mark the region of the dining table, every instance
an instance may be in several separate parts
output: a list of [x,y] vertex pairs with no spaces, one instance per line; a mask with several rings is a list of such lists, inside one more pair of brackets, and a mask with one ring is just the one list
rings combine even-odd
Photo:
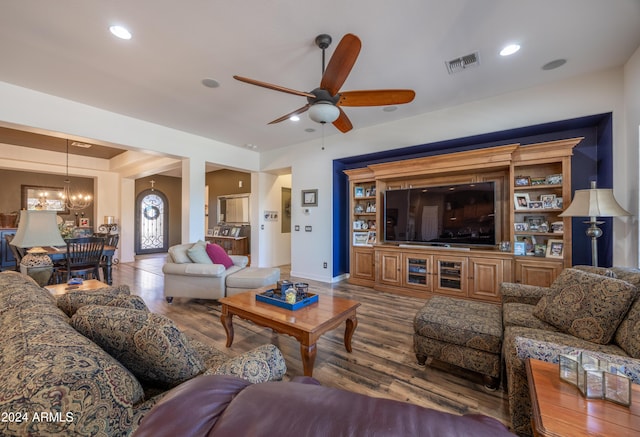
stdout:
[[[116,246],[104,246],[103,251],[103,256],[105,261],[103,268],[104,282],[112,286],[112,271],[113,257],[116,250]],[[67,246],[45,246],[43,248],[54,263],[57,261],[64,260],[67,254]]]

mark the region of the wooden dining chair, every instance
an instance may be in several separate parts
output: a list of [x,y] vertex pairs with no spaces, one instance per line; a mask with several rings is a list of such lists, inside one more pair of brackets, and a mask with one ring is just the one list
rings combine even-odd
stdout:
[[79,277],[85,279],[95,279],[100,280],[100,264],[105,244],[105,239],[100,237],[83,237],[79,238],[66,239],[67,247],[67,252],[64,265],[60,266],[57,270],[58,277],[63,281],[67,281],[74,277]]
[[[105,238],[105,247],[112,247],[117,248],[119,241],[119,234],[107,233],[94,233],[93,236]],[[103,255],[101,261],[100,265],[103,273],[103,278],[107,278],[107,265],[108,263],[107,256]],[[112,257],[111,261],[112,265],[118,264],[118,258]]]

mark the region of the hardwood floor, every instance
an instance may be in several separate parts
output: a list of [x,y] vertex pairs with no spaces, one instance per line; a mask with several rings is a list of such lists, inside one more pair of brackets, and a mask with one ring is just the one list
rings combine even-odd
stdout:
[[[413,350],[413,317],[424,302],[420,299],[379,292],[366,287],[351,285],[345,282],[330,284],[305,279],[311,292],[355,299],[363,304],[358,308],[358,326],[352,338],[353,353],[346,352],[343,341],[344,326],[327,333],[319,341],[313,376],[324,385],[345,389],[360,393],[404,401],[456,414],[479,413],[494,417],[509,426],[507,396],[501,389],[491,392],[484,389],[481,376],[440,363],[419,367]],[[241,319],[234,318],[235,339],[231,348],[225,348],[226,336],[220,321],[220,305],[213,301],[194,299],[175,298],[172,304],[167,304],[163,297],[163,283],[162,266],[165,256],[148,256],[131,263],[120,263],[113,270],[114,284],[128,284],[133,292],[144,299],[151,311],[168,316],[183,330],[194,337],[232,355],[240,353],[265,343],[273,343],[281,349],[285,357],[288,369],[286,379],[303,374],[299,345],[294,338],[279,334]],[[283,278],[289,278],[289,270],[287,266],[281,268]],[[293,281],[302,281],[294,276]]]

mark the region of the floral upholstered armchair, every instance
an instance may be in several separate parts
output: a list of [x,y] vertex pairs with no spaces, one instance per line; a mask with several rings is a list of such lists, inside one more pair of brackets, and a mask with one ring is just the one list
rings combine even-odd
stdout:
[[513,429],[518,435],[532,435],[530,423],[531,407],[525,365],[528,358],[557,363],[560,354],[576,354],[583,351],[616,365],[635,383],[640,384],[640,300],[639,296],[640,270],[620,267],[596,268],[589,266],[578,266],[564,270],[550,288],[510,283],[502,283],[504,336],[503,345],[510,413]]

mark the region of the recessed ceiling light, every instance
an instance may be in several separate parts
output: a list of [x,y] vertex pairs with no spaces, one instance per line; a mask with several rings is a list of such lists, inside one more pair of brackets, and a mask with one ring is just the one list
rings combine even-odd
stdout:
[[393,112],[397,110],[398,109],[397,106],[386,106],[382,108],[382,111],[387,112]]
[[292,121],[296,122],[300,120],[300,117],[296,115],[294,115],[289,118]]
[[500,51],[500,55],[503,56],[508,56],[513,54],[520,50],[520,45],[516,44],[511,44],[506,46]]
[[132,35],[127,29],[122,26],[118,25],[112,25],[114,26],[110,26],[109,30],[110,30],[112,34],[119,38],[127,40],[131,39]]
[[201,81],[201,82],[205,87],[214,88],[216,88],[220,86],[220,84],[217,80],[210,78],[206,78]]
[[310,133],[315,132],[315,129],[313,128],[306,128],[305,131],[306,132]]
[[544,64],[542,67],[543,70],[550,70],[558,68],[562,66],[567,62],[566,59],[557,59]]
[[254,150],[257,149],[257,146],[253,144],[249,143],[245,144],[245,147]]
[[90,144],[73,141],[72,143],[71,141],[71,146],[76,147],[83,148],[87,149],[92,147],[92,145]]

